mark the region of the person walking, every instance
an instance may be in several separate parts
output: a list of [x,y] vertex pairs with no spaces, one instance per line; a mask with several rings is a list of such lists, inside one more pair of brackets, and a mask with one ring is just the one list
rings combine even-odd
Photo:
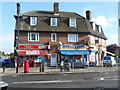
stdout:
[[4,74],[6,67],[6,62],[3,60],[2,59],[2,64],[3,72]]

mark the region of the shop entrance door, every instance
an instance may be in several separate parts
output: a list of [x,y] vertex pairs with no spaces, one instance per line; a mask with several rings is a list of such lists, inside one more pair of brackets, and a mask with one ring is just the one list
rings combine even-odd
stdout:
[[50,63],[51,61],[51,66],[56,66],[57,64],[57,53],[53,53],[51,54],[51,58]]

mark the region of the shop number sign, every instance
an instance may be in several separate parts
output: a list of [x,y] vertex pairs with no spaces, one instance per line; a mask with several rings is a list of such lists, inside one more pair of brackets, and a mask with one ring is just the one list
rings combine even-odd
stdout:
[[26,51],[26,55],[35,55],[39,54],[39,51]]

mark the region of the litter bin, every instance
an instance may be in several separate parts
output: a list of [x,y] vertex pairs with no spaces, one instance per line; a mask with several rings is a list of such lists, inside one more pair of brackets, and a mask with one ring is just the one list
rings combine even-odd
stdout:
[[26,60],[24,62],[24,73],[28,73],[29,71],[29,62],[30,61]]
[[40,62],[40,72],[44,72],[44,62]]

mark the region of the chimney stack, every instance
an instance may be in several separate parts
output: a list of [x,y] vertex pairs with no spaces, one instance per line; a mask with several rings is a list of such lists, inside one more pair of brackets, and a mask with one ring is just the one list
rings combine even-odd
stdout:
[[86,19],[91,20],[92,18],[92,12],[89,10],[87,10],[86,13]]
[[59,9],[58,6],[59,8],[59,3],[54,3],[54,15],[59,15]]

